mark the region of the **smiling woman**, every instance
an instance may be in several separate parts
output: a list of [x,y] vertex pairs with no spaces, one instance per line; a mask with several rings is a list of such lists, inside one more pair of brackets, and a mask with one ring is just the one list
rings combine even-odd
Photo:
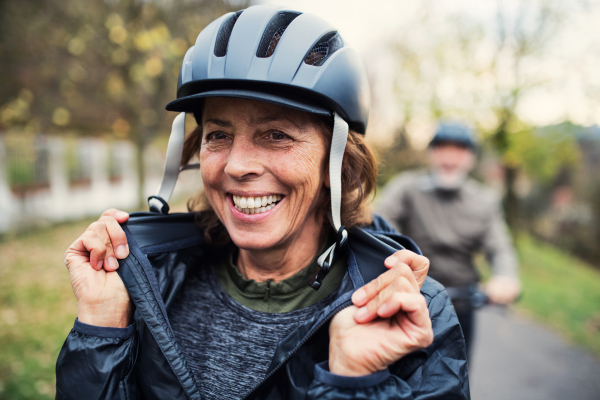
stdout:
[[[430,264],[411,240],[402,236],[370,211],[369,202],[375,186],[376,160],[363,140],[369,112],[368,83],[358,56],[329,24],[315,16],[272,6],[257,6],[221,17],[205,29],[185,57],[180,74],[178,96],[166,109],[195,115],[198,125],[182,146],[185,114],[175,118],[160,195],[150,197],[151,213],[128,214],[109,209],[78,238],[66,252],[65,259],[78,305],[78,318],[57,360],[57,399],[130,398],[163,399],[312,399],[369,398],[380,399],[469,398],[464,342],[456,316],[443,287],[426,276]],[[168,197],[181,167],[198,154],[204,193],[190,203],[190,213],[168,215]]]
[[[238,99],[221,99],[208,99],[208,113],[218,111],[218,107],[225,108],[227,104],[234,102],[246,106],[235,111],[247,110],[253,115],[258,115],[253,112],[274,113],[280,117],[263,117],[264,125],[272,124],[262,127],[265,137],[270,136],[269,142],[262,140],[263,146],[271,142],[273,152],[278,151],[284,157],[293,156],[292,147],[297,152],[305,148],[314,162],[315,156],[321,153],[321,165],[314,165],[314,171],[310,171],[312,176],[322,179],[321,186],[328,185],[327,157],[330,150],[332,135],[331,125],[321,117],[268,103]],[[373,153],[364,141],[362,136],[350,129],[342,166],[341,223],[349,229],[354,226],[370,224],[372,220],[370,201],[376,186],[377,162]],[[203,190],[199,195],[188,203],[190,211],[203,212],[199,223],[204,229],[206,241],[216,244],[222,244],[230,240],[228,232],[206,198],[206,194]],[[197,119],[204,121],[186,138],[183,150],[182,165],[186,165],[194,156],[199,154],[203,143],[207,144],[204,131],[221,120],[210,120],[205,117],[206,113],[196,112]],[[331,200],[328,187],[311,197],[311,201],[315,203],[315,216],[320,226],[326,221],[331,222]],[[255,200],[252,207],[248,203],[248,198],[242,194],[232,197],[235,208],[246,214],[264,213],[267,206],[280,201],[261,197],[261,208]],[[286,162],[278,163],[271,157],[267,157],[268,164],[274,166],[267,171],[279,171],[289,175],[298,175],[297,171]],[[314,152],[309,147],[310,141],[319,143]],[[248,182],[257,176],[249,176],[245,178]],[[211,153],[210,148],[202,154]],[[226,135],[219,138],[225,141]],[[229,130],[234,127],[229,123]],[[281,198],[283,193],[276,193]],[[219,128],[225,124],[220,123]]]

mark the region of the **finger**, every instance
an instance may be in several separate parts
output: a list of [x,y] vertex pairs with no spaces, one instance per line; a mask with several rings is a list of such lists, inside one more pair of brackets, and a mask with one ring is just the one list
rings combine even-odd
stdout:
[[64,263],[66,268],[70,270],[73,265],[81,265],[90,262],[90,255],[89,253],[83,244],[81,237],[80,237],[71,244],[65,253],[64,258]]
[[355,317],[356,323],[366,323],[371,321],[378,317],[378,313],[380,309],[388,300],[392,296],[397,292],[414,292],[415,290],[413,284],[405,277],[401,276],[393,281],[386,287],[383,289],[372,299],[364,306],[357,310]]
[[412,271],[418,283],[420,288],[424,282],[428,272],[430,263],[428,258],[419,255],[411,251],[405,249],[396,252],[384,261],[384,265],[389,268],[392,268],[401,263],[407,264]]
[[113,217],[105,216],[100,218],[100,220],[92,223],[88,229],[96,233],[99,238],[103,241],[106,247],[106,252],[104,262],[104,269],[110,272],[115,271],[118,267],[117,258],[125,258],[129,253],[126,236],[118,222]]
[[121,211],[113,208],[108,210],[107,210],[100,216],[102,217],[109,216],[107,217],[112,217],[116,219],[118,223],[123,223],[127,221],[129,217],[129,214],[123,211]]
[[100,221],[104,223],[106,231],[115,255],[117,259],[122,259],[127,257],[129,253],[129,249],[126,236],[121,226],[115,218],[107,216],[102,217]]
[[414,274],[414,271],[405,263],[398,263],[390,270],[395,271],[399,274],[399,277],[405,278],[412,286],[415,292],[420,292],[420,286]]
[[387,318],[405,313],[411,322],[420,327],[427,327],[431,325],[431,322],[425,298],[420,294],[401,292],[397,292],[390,297],[386,303],[386,307],[382,313]]
[[104,266],[106,268],[104,264],[104,260],[106,255],[106,246],[102,240],[98,236],[95,232],[88,230],[81,237],[81,242],[86,251],[89,253],[90,264],[94,269],[99,270]]
[[361,307],[365,305],[375,297],[382,290],[397,279],[401,277],[407,278],[415,287],[418,291],[419,287],[411,269],[406,264],[402,263],[397,265],[356,291],[352,296],[352,301],[357,307]]
[[410,341],[408,348],[409,352],[419,349],[427,347],[432,344],[434,337],[430,319],[425,322],[423,326],[418,326],[412,322],[407,313],[403,312],[396,314],[395,321],[402,330]]
[[418,290],[415,292],[414,286],[405,278],[401,278],[396,282],[392,285],[382,291],[378,297],[380,297],[379,305],[375,311],[376,315],[383,318],[388,318],[398,312],[399,310],[392,311],[387,311],[391,308],[393,310],[396,304],[394,299],[395,293],[419,293]]
[[101,217],[101,219],[93,223],[89,226],[87,230],[92,232],[96,234],[100,240],[104,243],[106,249],[104,257],[104,264],[103,266],[106,271],[115,271],[118,267],[118,263],[115,255],[115,251],[108,232],[106,224],[102,219],[105,218],[113,218],[111,217]]

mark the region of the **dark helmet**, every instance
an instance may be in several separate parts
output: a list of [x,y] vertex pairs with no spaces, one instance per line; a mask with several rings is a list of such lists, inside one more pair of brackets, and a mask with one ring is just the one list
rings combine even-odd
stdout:
[[354,49],[345,45],[341,37],[333,26],[315,15],[293,11],[281,6],[260,5],[220,17],[205,28],[199,35],[194,46],[187,51],[179,75],[177,93],[177,99],[168,104],[166,109],[170,111],[195,112],[197,119],[202,97],[237,97],[260,100],[327,116],[333,116],[332,112],[339,114],[355,132],[365,134],[370,106],[370,97],[368,81],[360,57]]
[[477,142],[472,129],[465,125],[460,123],[441,123],[438,128],[433,138],[429,144],[429,147],[434,147],[443,144],[448,144],[448,143],[460,145],[468,148],[473,151],[475,151],[477,147]]

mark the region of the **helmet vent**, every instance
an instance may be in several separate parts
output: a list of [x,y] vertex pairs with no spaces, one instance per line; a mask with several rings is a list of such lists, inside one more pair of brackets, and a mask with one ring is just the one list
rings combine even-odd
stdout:
[[284,32],[292,21],[302,13],[296,12],[280,12],[273,17],[267,26],[264,32],[257,50],[256,57],[265,58],[272,56]]
[[214,54],[218,57],[222,57],[226,55],[227,51],[228,44],[233,28],[239,17],[243,11],[242,9],[234,14],[221,24],[218,32],[214,50]]
[[343,42],[340,35],[336,32],[332,32],[322,37],[307,54],[304,60],[305,64],[316,66],[322,66],[327,59],[336,51],[343,47]]

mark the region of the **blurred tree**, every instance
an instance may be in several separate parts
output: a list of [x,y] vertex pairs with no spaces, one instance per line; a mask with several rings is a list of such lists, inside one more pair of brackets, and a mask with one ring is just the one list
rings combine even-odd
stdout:
[[507,133],[507,150],[504,155],[504,161],[508,164],[525,172],[528,178],[534,181],[539,185],[547,187],[559,184],[565,184],[571,182],[560,182],[561,172],[567,169],[574,170],[578,169],[582,161],[576,133],[576,129],[582,129],[567,122],[557,125],[550,126],[543,128],[529,128],[519,131],[515,131]]
[[423,124],[447,118],[461,120],[473,123],[500,156],[503,170],[505,191],[504,206],[509,225],[513,228],[518,228],[519,204],[515,187],[521,168],[526,161],[521,158],[525,154],[517,147],[524,144],[518,135],[531,129],[518,118],[517,111],[520,102],[527,91],[548,84],[539,68],[549,55],[551,41],[559,30],[563,21],[563,4],[550,0],[535,2],[497,2],[495,22],[490,24],[464,14],[438,14],[435,7],[423,8],[420,15],[391,42],[397,67],[395,77],[395,96],[399,104],[398,111],[401,126],[410,133],[410,124]]
[[112,132],[116,137],[134,140],[138,150],[137,163],[140,207],[144,207],[143,190],[145,178],[143,160],[144,149],[158,132],[168,131],[170,122],[174,116],[162,111],[167,102],[174,99],[177,77],[183,56],[204,26],[223,13],[246,7],[246,1],[202,0],[141,1],[137,0],[92,0],[83,2],[76,0],[53,1],[47,0],[0,1],[0,75],[6,77],[0,87],[0,129],[17,127],[30,132],[63,132],[67,130],[85,134]]
[[[557,32],[563,19],[561,11],[555,1],[545,1],[535,5],[531,3],[521,3],[512,10],[508,10],[498,3],[496,34],[496,46],[490,69],[491,75],[494,79],[496,95],[493,100],[493,106],[496,116],[496,126],[491,132],[490,140],[502,158],[505,187],[504,207],[508,224],[514,229],[518,228],[520,209],[515,186],[519,173],[520,164],[529,161],[539,162],[540,157],[523,158],[524,154],[519,151],[518,145],[533,137],[531,135],[525,136],[516,112],[518,104],[524,93],[532,88],[548,83],[539,73],[531,68],[531,60],[536,59],[541,64],[551,39]],[[560,150],[549,156],[561,155]]]
[[401,126],[393,135],[392,142],[381,146],[381,143],[375,142],[373,144],[376,148],[378,157],[380,161],[379,171],[377,185],[382,186],[397,173],[404,170],[423,167],[426,165],[427,156],[426,152],[417,150],[412,146],[405,127]]

